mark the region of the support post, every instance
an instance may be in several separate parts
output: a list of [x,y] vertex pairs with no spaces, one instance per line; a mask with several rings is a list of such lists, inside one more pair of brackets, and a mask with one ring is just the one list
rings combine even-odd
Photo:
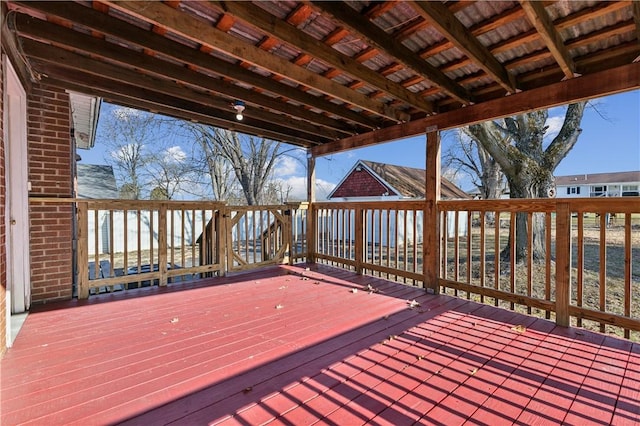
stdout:
[[439,276],[440,246],[440,224],[437,204],[440,199],[441,178],[441,161],[440,138],[439,132],[436,127],[431,127],[426,130],[427,143],[426,150],[426,167],[425,200],[423,235],[423,265],[424,285],[426,289],[431,291],[435,294],[439,293],[439,287],[438,282]]
[[570,325],[570,317],[569,312],[571,281],[571,271],[570,267],[571,259],[571,215],[569,203],[565,202],[558,202],[556,216],[556,290],[555,299],[556,307],[556,321],[557,325],[567,327]]
[[315,263],[316,261],[315,251],[316,247],[316,225],[315,221],[316,217],[316,213],[314,204],[316,200],[316,192],[315,190],[316,184],[315,156],[308,149],[307,181],[307,199],[308,203],[306,236],[307,242],[307,263]]
[[354,244],[355,256],[355,270],[358,275],[362,275],[363,271],[364,255],[364,219],[365,221],[364,210],[358,205],[355,209],[355,215],[354,219],[355,223],[355,240]]
[[[168,262],[167,253],[168,249],[167,236],[167,203],[162,203],[159,208],[158,229],[158,258],[160,278],[159,279],[159,286],[166,286],[168,281],[167,273],[168,271],[167,260]],[[203,234],[203,244],[204,242],[204,232]]]
[[77,255],[78,275],[77,280],[78,290],[77,288],[78,299],[87,299],[89,295],[88,245],[88,203],[83,201],[81,202],[77,202],[77,218],[78,222],[77,237],[78,238]]

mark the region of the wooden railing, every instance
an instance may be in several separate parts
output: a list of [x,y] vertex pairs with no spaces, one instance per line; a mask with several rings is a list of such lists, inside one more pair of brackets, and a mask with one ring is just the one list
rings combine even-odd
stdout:
[[170,282],[187,281],[217,273],[224,273],[224,258],[225,248],[223,234],[224,221],[220,220],[226,206],[222,203],[104,200],[77,200],[78,245],[77,256],[78,271],[77,275],[78,297],[86,298],[90,293],[134,288],[155,284],[163,286]]
[[[427,204],[423,201],[299,203],[280,206],[238,207],[222,203],[54,199],[36,202],[75,203],[77,210],[77,272],[78,296],[83,298],[92,293],[157,284],[162,285],[273,264],[304,261],[329,263],[365,274],[372,274],[422,287],[555,319],[558,324],[584,326],[640,338],[640,204],[635,197],[623,198],[463,201],[441,201],[437,203],[437,222],[427,221]],[[535,223],[542,230],[538,238],[530,231]],[[435,234],[440,244],[424,245]],[[516,249],[519,243],[524,249],[517,262]]]
[[402,201],[404,202],[313,203],[312,210],[314,229],[314,240],[312,250],[316,260],[338,266],[345,267],[361,273],[368,273],[391,278],[422,287],[424,282],[422,250],[425,229],[424,216],[424,203],[417,201]]
[[[629,338],[633,334],[640,338],[640,219],[640,204],[636,198],[560,199],[541,200],[442,201],[438,204],[442,229],[450,229],[447,238],[441,237],[441,266],[439,283],[446,291],[513,309],[519,307],[529,312],[539,313],[564,325],[586,326],[608,332],[619,332]],[[522,238],[526,253],[519,263],[514,261],[517,238]],[[531,229],[537,221],[542,231],[539,242],[534,238]],[[531,256],[537,243],[542,250],[542,257],[535,259]],[[464,225],[469,230],[466,234],[459,229]],[[507,250],[510,256],[499,256]],[[519,219],[521,226],[514,226]]]

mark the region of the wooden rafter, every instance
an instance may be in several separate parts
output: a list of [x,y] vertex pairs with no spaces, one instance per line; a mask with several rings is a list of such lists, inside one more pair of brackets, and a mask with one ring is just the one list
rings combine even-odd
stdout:
[[313,155],[319,156],[422,134],[426,128],[437,127],[439,131],[538,109],[562,105],[567,103],[636,89],[640,88],[640,63],[633,63],[612,69],[559,82],[474,105],[406,123],[332,142],[312,148]]
[[317,57],[331,66],[339,68],[346,73],[372,86],[400,99],[418,109],[428,112],[434,112],[434,105],[420,97],[351,58],[345,55],[283,21],[274,20],[272,16],[260,8],[245,2],[227,1],[229,2],[215,2],[209,3],[218,9],[258,28],[269,35],[284,41],[295,40],[295,46],[300,49],[306,54]]
[[364,95],[349,89],[331,80],[322,77],[302,67],[293,66],[285,59],[264,51],[257,47],[219,30],[203,21],[195,20],[185,13],[159,2],[149,1],[127,1],[117,2],[107,1],[111,7],[133,15],[148,22],[164,27],[169,27],[175,32],[191,40],[203,43],[216,50],[269,71],[300,84],[310,86],[324,94],[378,115],[396,121],[405,121],[409,119],[407,114],[370,99]]
[[567,78],[573,78],[576,73],[576,69],[575,64],[568,50],[564,44],[564,41],[554,26],[552,21],[541,2],[526,0],[521,0],[520,3],[528,19],[535,28]]
[[[59,2],[29,2],[22,4],[27,7],[72,21],[80,22],[88,28],[128,42],[133,46],[138,46],[161,54],[186,64],[191,64],[204,71],[222,76],[232,80],[238,79],[252,85],[258,89],[276,94],[284,90],[282,85],[269,78],[263,77],[244,68],[219,59],[203,52],[199,52],[186,49],[181,44],[170,40],[162,36],[128,24],[122,21],[110,19],[104,15],[77,4],[66,4]],[[371,128],[378,127],[379,123],[364,116],[318,97],[297,91],[291,91],[287,94],[291,100],[354,122],[359,125]],[[338,130],[353,133],[356,129],[337,120],[332,119],[320,113],[313,116],[305,116],[309,121]],[[274,108],[285,113],[284,106]],[[295,110],[300,112],[299,108]]]
[[509,93],[513,93],[516,89],[514,79],[499,61],[492,55],[490,51],[475,38],[471,33],[455,16],[446,6],[439,2],[410,2],[418,13],[456,46],[460,50],[466,54],[476,65],[482,69],[489,75]]
[[[22,15],[18,15],[15,21],[17,32],[71,47],[89,54],[94,58],[106,59],[152,75],[182,84],[219,94],[223,94],[231,99],[214,98],[209,96],[202,100],[223,109],[231,110],[230,103],[235,99],[247,99],[248,103],[257,106],[272,107],[281,108],[282,104],[270,98],[201,74],[147,55],[142,55],[88,35],[79,34],[72,30],[51,31],[52,24]],[[296,122],[285,116],[257,108],[247,109],[247,115],[259,116],[266,121],[280,124],[284,127],[294,126],[308,132],[335,139],[345,135],[339,132],[315,125],[309,122]],[[87,61],[75,54],[62,52],[61,49],[53,47],[47,48],[38,47],[31,42],[22,45],[38,51],[42,57],[48,52],[58,60],[64,56],[67,64],[73,67],[79,67],[83,64],[88,67],[93,67],[93,71],[99,75],[101,63],[95,60]],[[128,79],[139,79],[140,73],[118,74],[115,70],[112,77],[124,80],[125,74]],[[293,105],[288,105],[290,115],[294,115],[296,109]],[[301,111],[297,113],[312,116],[318,115],[307,111]],[[34,53],[26,51],[27,55]],[[105,64],[105,69],[110,68]]]
[[[235,113],[231,109],[228,102],[216,99],[207,94],[189,91],[183,86],[168,81],[164,81],[138,73],[132,70],[128,70],[65,50],[24,38],[21,42],[25,55],[53,65],[60,64],[65,65],[65,71],[56,74],[57,78],[64,79],[64,73],[76,69],[93,76],[108,78],[120,84],[126,83],[152,91],[207,106],[217,111],[217,115],[222,116],[235,117]],[[307,135],[303,138],[309,141],[325,139],[322,135],[322,129],[307,125],[301,126],[297,123],[264,111],[253,111],[252,117],[261,124],[277,125],[280,129],[280,135]],[[251,117],[247,112],[246,117]]]
[[109,102],[133,108],[144,110],[190,121],[194,121],[231,130],[277,140],[287,139],[296,144],[309,147],[318,144],[318,140],[308,140],[304,138],[282,133],[283,129],[269,123],[263,123],[249,118],[240,122],[231,117],[224,117],[224,113],[218,110],[182,99],[169,96],[136,86],[117,82],[92,75],[84,74],[77,70],[65,69],[56,65],[43,63],[38,65],[39,69],[48,71],[51,76],[45,77],[42,81],[47,84],[103,98]]
[[634,3],[633,1],[633,14],[634,20],[636,27],[636,38],[639,43],[640,43],[640,2],[635,1]]
[[454,98],[464,104],[472,103],[472,98],[468,91],[456,83],[435,67],[418,57],[409,49],[389,36],[386,32],[374,25],[370,25],[370,21],[355,13],[351,7],[341,2],[327,1],[314,1],[313,5],[323,12],[332,16],[339,23],[353,32],[358,34],[367,43],[395,58],[406,66],[441,88]]

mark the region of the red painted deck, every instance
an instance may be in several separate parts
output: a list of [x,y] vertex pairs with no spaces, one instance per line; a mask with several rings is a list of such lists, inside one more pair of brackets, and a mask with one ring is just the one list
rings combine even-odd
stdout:
[[[469,424],[473,425],[526,424],[640,424],[640,344],[581,330],[556,327],[554,323],[451,297],[427,295],[421,290],[326,267],[310,271],[295,267],[280,267],[180,288],[151,289],[93,297],[88,301],[40,307],[30,314],[14,345],[1,362],[1,425],[124,424],[138,425],[179,424],[340,424]],[[422,305],[411,310],[406,301],[415,299]],[[518,324],[527,328],[523,333],[511,329]],[[367,284],[378,290],[372,294],[366,290]]]

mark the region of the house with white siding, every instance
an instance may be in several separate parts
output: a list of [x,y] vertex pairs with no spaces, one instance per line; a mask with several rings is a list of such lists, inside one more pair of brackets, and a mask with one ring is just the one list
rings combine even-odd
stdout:
[[557,176],[555,179],[557,197],[617,197],[640,196],[640,171],[629,171],[627,172],[599,173],[593,174],[585,174],[565,176]]

